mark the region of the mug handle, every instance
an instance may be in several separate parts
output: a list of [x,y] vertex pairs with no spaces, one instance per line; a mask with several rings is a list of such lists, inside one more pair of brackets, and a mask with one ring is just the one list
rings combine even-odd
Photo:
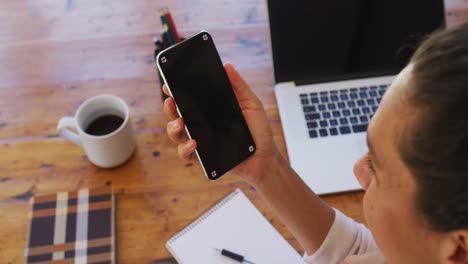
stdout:
[[80,138],[79,135],[73,132],[69,129],[67,128],[72,128],[76,129],[77,127],[76,121],[75,118],[71,117],[62,117],[59,121],[57,127],[58,133],[63,137],[80,146],[82,146],[82,143]]

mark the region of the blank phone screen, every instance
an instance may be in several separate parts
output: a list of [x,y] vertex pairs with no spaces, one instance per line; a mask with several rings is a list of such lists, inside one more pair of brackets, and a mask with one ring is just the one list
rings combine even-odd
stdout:
[[158,58],[158,65],[166,84],[169,88],[192,139],[197,140],[197,152],[205,172],[209,179],[217,179],[253,154],[255,145],[239,105],[212,38],[208,32],[201,32],[196,35],[161,53]]

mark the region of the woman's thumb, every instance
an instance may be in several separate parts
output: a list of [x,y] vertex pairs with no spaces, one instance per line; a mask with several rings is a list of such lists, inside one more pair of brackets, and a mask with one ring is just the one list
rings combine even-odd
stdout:
[[225,64],[224,66],[227,74],[230,81],[235,94],[237,98],[240,102],[247,100],[251,100],[255,98],[256,98],[255,94],[251,91],[249,86],[236,70],[232,64]]

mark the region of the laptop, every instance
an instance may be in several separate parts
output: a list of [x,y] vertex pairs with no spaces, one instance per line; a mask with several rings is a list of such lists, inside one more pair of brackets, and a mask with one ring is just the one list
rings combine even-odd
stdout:
[[362,1],[358,0],[340,1],[293,1],[268,0],[268,8],[272,54],[275,80],[275,92],[288,154],[292,168],[297,172],[308,186],[318,194],[327,194],[361,189],[353,174],[354,163],[367,151],[366,132],[369,122],[379,105],[380,101],[396,74],[402,70],[424,36],[445,25],[445,14],[443,0],[424,0]]

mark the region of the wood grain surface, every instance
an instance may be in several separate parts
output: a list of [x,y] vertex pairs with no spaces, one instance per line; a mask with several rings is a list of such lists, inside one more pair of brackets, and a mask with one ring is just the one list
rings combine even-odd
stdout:
[[[301,247],[279,220],[259,197],[255,190],[234,176],[227,176],[216,182],[207,182],[198,164],[184,163],[177,158],[175,145],[170,142],[165,132],[167,120],[163,114],[160,88],[153,59],[153,37],[162,31],[157,9],[169,6],[182,36],[188,36],[202,29],[211,31],[223,61],[233,63],[250,84],[265,106],[274,131],[275,140],[284,156],[286,151],[273,89],[273,77],[266,6],[264,0],[142,0],[136,1],[114,0],[52,0],[20,1],[0,0],[0,105],[0,263],[23,263],[28,224],[29,200],[32,195],[111,185],[117,194],[117,231],[119,263],[149,263],[171,256],[165,248],[165,242],[235,188],[241,188],[267,218],[301,254]],[[73,115],[78,106],[87,98],[101,93],[110,93],[122,97],[130,106],[132,124],[136,135],[138,148],[134,156],[127,164],[112,170],[99,169],[88,162],[83,150],[58,136],[55,126],[60,117]],[[361,204],[363,192],[324,196],[326,202],[359,221],[364,222]],[[460,23],[468,17],[468,0],[446,0],[448,26]]]

